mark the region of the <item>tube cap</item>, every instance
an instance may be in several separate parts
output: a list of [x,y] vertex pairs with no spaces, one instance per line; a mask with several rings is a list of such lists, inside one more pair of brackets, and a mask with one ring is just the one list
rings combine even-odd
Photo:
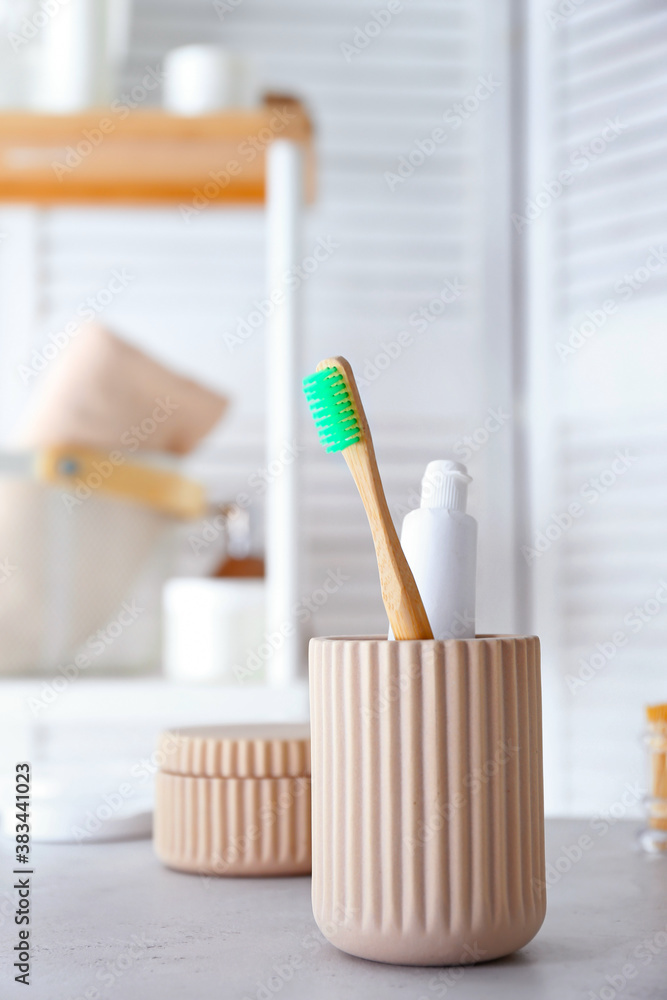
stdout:
[[463,464],[452,460],[436,460],[428,463],[422,482],[421,507],[432,508],[444,508],[457,511],[465,512],[466,508],[468,485],[472,480]]

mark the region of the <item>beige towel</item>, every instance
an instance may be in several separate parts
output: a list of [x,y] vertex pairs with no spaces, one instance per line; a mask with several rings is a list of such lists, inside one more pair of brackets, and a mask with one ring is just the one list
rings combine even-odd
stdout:
[[216,393],[169,370],[98,324],[90,324],[78,335],[54,362],[36,389],[33,401],[12,444],[22,449],[57,444],[79,444],[101,449],[144,450],[187,455],[219,420],[227,407],[227,401]]

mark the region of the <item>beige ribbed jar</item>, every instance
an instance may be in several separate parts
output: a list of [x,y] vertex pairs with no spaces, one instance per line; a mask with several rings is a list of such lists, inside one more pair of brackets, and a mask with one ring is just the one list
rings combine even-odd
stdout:
[[276,724],[187,728],[164,732],[160,738],[158,753],[161,768],[156,777],[156,796],[154,826],[154,847],[158,858],[170,867],[189,872],[216,875],[273,875],[308,874],[311,869],[311,822],[310,735],[308,726]]
[[321,931],[334,945],[351,954],[383,962],[422,965],[466,964],[505,956],[526,944],[537,932],[545,916],[540,667],[539,641],[536,637],[484,636],[473,639],[392,642],[379,638],[318,638],[310,641],[310,669],[313,806],[313,910]]

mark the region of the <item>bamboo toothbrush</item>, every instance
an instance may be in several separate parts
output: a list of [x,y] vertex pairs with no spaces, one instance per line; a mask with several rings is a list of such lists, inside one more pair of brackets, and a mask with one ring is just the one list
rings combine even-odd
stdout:
[[351,366],[343,357],[333,357],[320,362],[315,374],[304,379],[303,385],[322,443],[328,452],[342,451],[361,497],[369,521],[374,543],[384,604],[394,636],[397,640],[432,639],[433,635],[415,580],[404,554],[389,511],[378,468],[369,428]]

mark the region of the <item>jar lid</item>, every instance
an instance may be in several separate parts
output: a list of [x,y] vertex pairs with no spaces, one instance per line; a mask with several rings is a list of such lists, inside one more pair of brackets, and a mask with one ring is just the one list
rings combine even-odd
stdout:
[[310,728],[308,724],[249,724],[243,725],[206,726],[174,729],[162,732],[158,746],[158,758],[162,772],[193,777],[228,777],[233,778],[294,777],[310,775]]

